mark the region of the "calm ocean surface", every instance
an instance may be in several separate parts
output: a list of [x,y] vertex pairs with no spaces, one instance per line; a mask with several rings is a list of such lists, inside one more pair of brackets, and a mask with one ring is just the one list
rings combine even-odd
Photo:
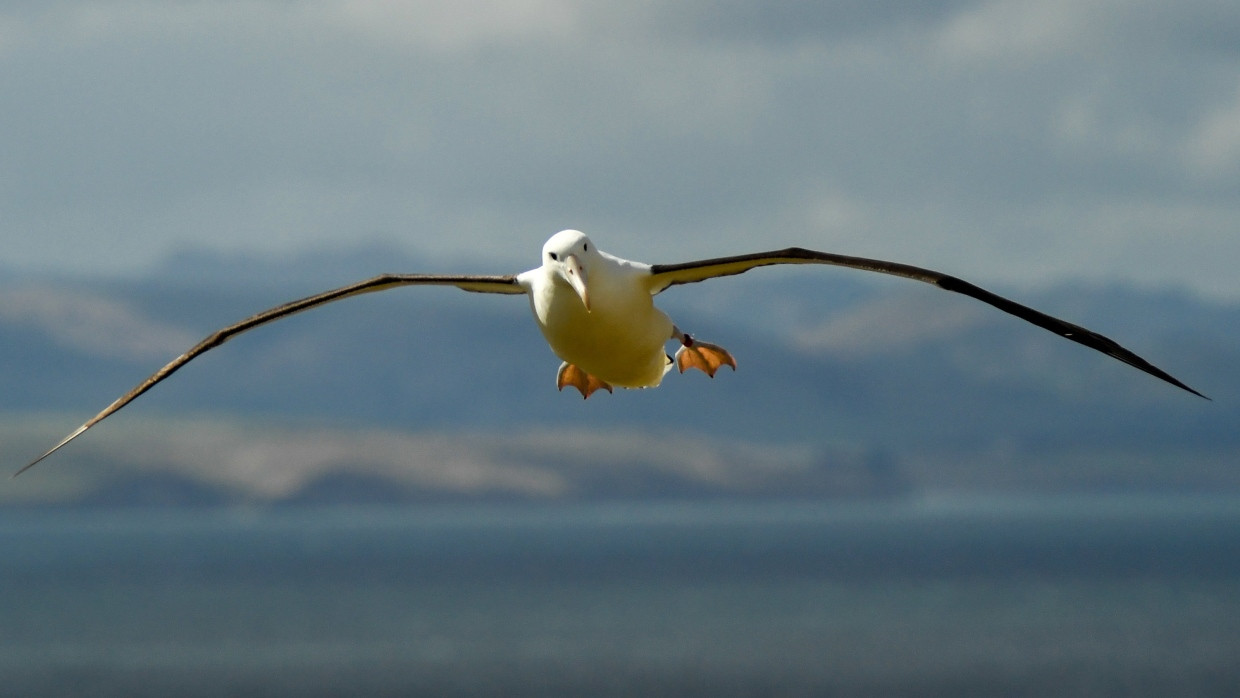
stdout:
[[744,503],[535,506],[503,505],[186,511],[6,512],[0,515],[0,694],[18,696],[784,696],[1240,696],[1240,498],[1181,497],[907,500],[869,504]]

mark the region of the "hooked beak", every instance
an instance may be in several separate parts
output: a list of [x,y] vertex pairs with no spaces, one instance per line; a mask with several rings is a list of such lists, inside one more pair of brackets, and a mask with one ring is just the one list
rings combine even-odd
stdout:
[[569,284],[577,293],[581,299],[586,311],[590,312],[590,306],[586,272],[579,259],[576,255],[568,255],[564,260],[564,273]]

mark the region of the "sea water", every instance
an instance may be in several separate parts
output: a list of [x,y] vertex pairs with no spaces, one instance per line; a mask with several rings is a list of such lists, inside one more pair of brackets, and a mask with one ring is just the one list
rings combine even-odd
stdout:
[[1240,696],[1240,499],[1223,497],[1114,497],[978,498],[849,503],[815,502],[618,503],[178,510],[11,511],[0,514],[0,695],[29,696],[631,696],[871,695]]

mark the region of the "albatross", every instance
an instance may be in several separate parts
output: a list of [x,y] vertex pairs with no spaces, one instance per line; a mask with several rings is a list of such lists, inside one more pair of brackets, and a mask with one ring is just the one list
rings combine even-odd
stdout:
[[[567,230],[554,234],[543,246],[539,267],[514,275],[385,274],[271,308],[213,333],[135,386],[33,461],[14,473],[14,477],[36,465],[176,372],[193,359],[243,333],[276,320],[343,299],[404,286],[453,286],[469,292],[527,296],[536,323],[551,349],[562,361],[556,376],[557,389],[573,386],[586,399],[599,390],[656,387],[673,365],[679,370],[698,369],[712,377],[724,365],[736,370],[737,362],[725,348],[692,338],[654,305],[654,297],[667,288],[745,272],[758,267],[793,264],[831,265],[887,274],[919,281],[971,297],[1073,341],[1103,353],[1195,395],[1206,397],[1111,339],[1087,329],[1043,313],[946,274],[906,264],[796,248],[670,264],[649,264],[625,260],[602,251],[581,231]],[[680,344],[673,358],[664,352],[668,341]]]

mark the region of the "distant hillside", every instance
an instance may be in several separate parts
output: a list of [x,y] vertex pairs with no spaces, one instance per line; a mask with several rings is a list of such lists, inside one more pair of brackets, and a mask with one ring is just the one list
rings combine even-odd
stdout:
[[[402,289],[347,301],[265,327],[208,354],[25,479],[54,478],[47,470],[82,472],[76,463],[109,461],[110,482],[92,480],[94,490],[54,496],[23,482],[5,500],[124,501],[169,497],[195,501],[321,499],[335,492],[413,500],[449,496],[583,497],[628,496],[848,496],[967,489],[1231,488],[1240,482],[1234,473],[1240,452],[1240,306],[1206,302],[1182,292],[1073,285],[1013,298],[1109,335],[1214,398],[1210,403],[969,299],[922,285],[834,269],[754,271],[743,276],[671,290],[658,300],[688,331],[734,351],[741,368],[708,381],[703,375],[671,376],[660,389],[599,395],[587,402],[553,388],[557,360],[537,335],[524,298],[468,295],[452,289]],[[288,261],[183,257],[147,280],[41,283],[10,278],[0,289],[0,405],[7,414],[5,460],[14,468],[213,329],[270,306],[380,271],[426,269],[387,250],[361,250]],[[302,469],[298,486],[272,494],[243,477],[223,483],[205,474],[213,467],[175,434],[134,428],[156,417],[182,430],[241,418],[250,429],[224,442],[262,441],[262,424],[281,425],[283,461],[297,458],[296,443],[313,442],[330,451],[321,434],[331,433],[362,453],[373,430],[415,443],[446,433],[466,436],[456,446],[465,461],[490,464],[481,477],[502,484],[507,459],[556,475],[564,486],[538,491],[519,486],[455,490],[402,472],[399,450]],[[579,461],[592,459],[590,448],[556,454],[554,433],[574,433],[574,442],[648,439],[654,453],[644,465],[601,477]],[[692,457],[753,447],[752,476],[723,485],[685,474]],[[550,436],[508,457],[504,444],[531,431]],[[785,464],[763,474],[762,452]],[[152,442],[165,443],[164,456],[150,455]]]

